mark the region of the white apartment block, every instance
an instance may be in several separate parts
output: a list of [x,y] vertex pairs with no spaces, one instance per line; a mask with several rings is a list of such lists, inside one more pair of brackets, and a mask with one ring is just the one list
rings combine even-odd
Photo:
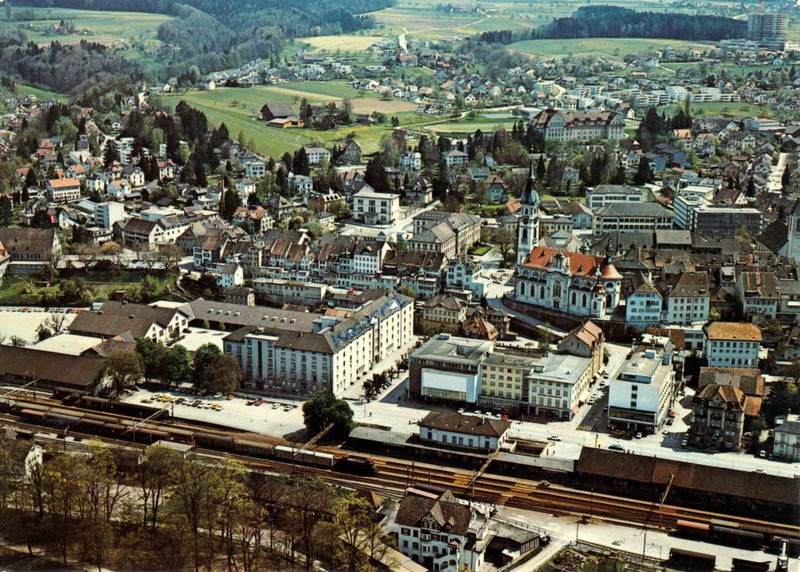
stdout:
[[400,196],[393,194],[376,192],[366,185],[362,190],[352,196],[354,217],[358,220],[367,224],[390,224],[399,218],[400,212]]
[[705,352],[709,367],[758,368],[760,345],[762,339],[760,327],[751,323],[713,322],[706,325],[704,329],[706,337]]
[[610,424],[647,433],[655,433],[665,422],[674,397],[675,379],[671,359],[672,345],[668,338],[657,338],[653,347],[635,350],[624,364],[616,378],[611,381],[609,389],[608,419]]

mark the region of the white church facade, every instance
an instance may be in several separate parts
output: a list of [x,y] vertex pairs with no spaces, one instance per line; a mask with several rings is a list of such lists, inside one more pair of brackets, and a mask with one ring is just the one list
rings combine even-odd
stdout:
[[517,301],[561,311],[566,313],[594,318],[605,318],[615,311],[620,302],[620,294],[622,277],[613,265],[610,258],[558,250],[538,246],[539,238],[539,198],[530,176],[522,197],[517,242],[517,265],[515,295]]

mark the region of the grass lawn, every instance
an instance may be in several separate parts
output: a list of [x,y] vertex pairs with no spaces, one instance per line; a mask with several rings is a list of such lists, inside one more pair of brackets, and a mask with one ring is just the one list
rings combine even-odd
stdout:
[[525,54],[543,57],[557,57],[569,55],[603,55],[618,58],[630,53],[639,53],[650,50],[670,46],[676,49],[694,49],[703,51],[712,49],[711,45],[688,41],[641,38],[588,38],[584,39],[530,40],[510,44],[509,49]]
[[105,300],[117,290],[125,290],[140,283],[146,275],[150,275],[157,279],[159,293],[174,285],[177,276],[173,274],[165,275],[160,272],[128,271],[124,270],[119,272],[111,271],[106,272],[82,270],[78,271],[62,271],[51,287],[36,287],[31,277],[13,276],[6,277],[0,290],[0,305],[38,305],[44,296],[58,294],[58,281],[73,279],[80,277],[93,287],[98,300]]
[[481,256],[487,253],[491,248],[492,247],[484,245],[478,247],[473,250],[472,254],[476,256]]
[[[749,117],[763,117],[770,118],[774,116],[774,110],[768,106],[761,106],[745,102],[725,103],[721,102],[717,103],[701,103],[691,102],[691,112],[693,116],[712,115],[726,114],[727,115],[737,115]],[[676,105],[673,110],[677,111],[678,106]]]
[[23,85],[18,85],[18,91],[19,95],[33,95],[40,99],[60,99],[65,100],[66,96],[58,93],[40,89],[31,86]]
[[378,36],[346,35],[340,35],[336,36],[321,36],[296,39],[297,41],[307,44],[313,48],[311,51],[329,51],[334,52],[339,51],[343,53],[354,52],[363,52],[368,50],[371,46],[384,39],[384,37]]
[[391,126],[388,120],[385,124],[372,126],[352,125],[326,131],[318,131],[299,128],[283,129],[272,127],[259,120],[261,107],[267,102],[288,101],[296,107],[305,96],[311,103],[337,102],[346,97],[351,98],[354,112],[365,113],[374,110],[398,117],[401,125],[423,121],[430,117],[415,112],[416,106],[404,101],[382,101],[376,98],[359,97],[359,92],[342,82],[306,82],[283,83],[279,86],[262,86],[251,88],[222,88],[212,91],[201,91],[165,96],[163,101],[173,106],[182,100],[206,114],[212,127],[224,122],[232,136],[236,137],[242,130],[248,140],[253,138],[258,152],[276,157],[287,151],[291,152],[302,146],[327,145],[344,140],[349,134],[354,133],[365,154],[378,151],[381,138],[390,134]]
[[[123,12],[79,10],[56,8],[31,8],[25,7],[24,10],[34,12],[36,19],[29,21],[0,21],[0,26],[11,27],[27,24],[42,28],[59,24],[61,20],[67,21],[77,29],[77,33],[66,35],[56,35],[46,34],[43,29],[25,30],[28,39],[38,44],[43,44],[58,41],[64,44],[77,43],[82,40],[100,43],[108,45],[123,39],[136,43],[157,40],[157,29],[159,25],[172,19],[172,16],[134,12]],[[14,9],[11,14],[18,13],[20,9]]]

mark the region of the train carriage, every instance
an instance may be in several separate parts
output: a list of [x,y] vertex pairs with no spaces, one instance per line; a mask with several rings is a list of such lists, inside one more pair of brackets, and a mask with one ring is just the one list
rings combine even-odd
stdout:
[[698,571],[714,571],[716,562],[716,556],[673,547],[670,550],[669,564],[671,568],[693,572]]

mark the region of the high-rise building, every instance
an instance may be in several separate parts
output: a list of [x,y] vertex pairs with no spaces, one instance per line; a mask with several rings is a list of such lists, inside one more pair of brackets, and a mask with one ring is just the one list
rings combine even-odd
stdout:
[[785,43],[788,25],[788,18],[786,14],[778,13],[754,13],[749,15],[748,24],[748,35],[749,39],[766,44]]

